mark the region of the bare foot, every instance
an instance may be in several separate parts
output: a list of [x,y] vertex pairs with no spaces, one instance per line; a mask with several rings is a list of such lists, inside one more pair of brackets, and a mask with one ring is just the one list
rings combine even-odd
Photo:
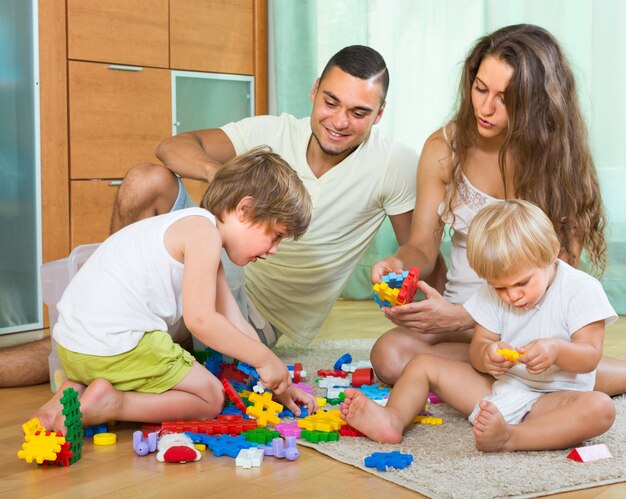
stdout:
[[51,399],[38,409],[31,419],[34,418],[38,418],[42,426],[48,431],[60,431],[65,435],[65,427],[57,429],[55,425],[55,422],[58,416],[61,415],[62,405],[60,400],[63,396],[63,391],[69,388],[74,388],[78,393],[79,397],[85,390],[85,385],[67,380],[58,388],[58,390]]
[[90,383],[84,392],[80,400],[83,426],[99,424],[118,419],[119,410],[121,405],[122,393],[116,390],[107,380],[99,378]]
[[342,418],[351,426],[360,431],[373,440],[386,443],[400,443],[402,440],[402,436],[404,428],[399,422],[392,411],[379,405],[357,390],[352,388],[346,388],[345,393],[346,398],[340,409]]
[[491,402],[482,400],[479,404],[480,409],[474,421],[473,430],[477,449],[484,452],[505,451],[509,451],[508,444],[510,437],[510,426],[506,422],[497,407]]

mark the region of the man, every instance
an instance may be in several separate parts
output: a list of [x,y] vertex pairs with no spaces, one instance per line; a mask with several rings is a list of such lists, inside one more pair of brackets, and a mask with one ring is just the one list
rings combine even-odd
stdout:
[[[246,269],[246,290],[249,308],[249,318],[266,344],[273,345],[280,333],[304,343],[313,338],[334,304],[350,274],[386,216],[390,217],[398,243],[403,244],[408,236],[415,197],[417,154],[412,149],[382,137],[372,128],[383,116],[389,77],[385,62],[380,54],[371,48],[357,45],[344,48],[332,57],[311,91],[312,117],[299,120],[289,115],[252,117],[220,128],[184,133],[165,140],[157,147],[157,155],[164,165],[140,164],[129,170],[118,193],[111,224],[112,233],[137,220],[185,207],[191,202],[177,176],[209,181],[225,161],[260,144],[267,144],[297,171],[313,199],[313,220],[308,232],[297,241],[283,241],[278,253],[266,261],[258,261]],[[16,348],[10,355],[21,363],[46,366],[47,356],[28,344]],[[7,379],[8,386],[26,385],[32,382],[25,374]],[[0,350],[0,366],[4,366],[7,353]],[[235,270],[226,262],[227,275]]]
[[[312,197],[314,205],[313,221],[308,231],[299,241],[284,241],[279,252],[266,261],[258,262],[246,269],[246,290],[251,320],[270,346],[275,342],[273,331],[305,344],[314,337],[336,300],[356,264],[386,216],[389,216],[399,244],[407,239],[414,202],[417,154],[407,147],[381,137],[373,128],[383,115],[389,78],[384,59],[373,48],[350,45],[333,56],[312,89],[311,98],[313,105],[311,117],[299,120],[290,115],[253,117],[215,129],[184,133],[166,140],[158,146],[157,155],[165,166],[140,165],[130,170],[119,191],[112,223],[112,231],[134,221],[184,206],[186,194],[173,172],[183,177],[209,181],[225,161],[258,145],[266,144],[282,156],[299,174]],[[263,317],[272,325],[270,330]]]

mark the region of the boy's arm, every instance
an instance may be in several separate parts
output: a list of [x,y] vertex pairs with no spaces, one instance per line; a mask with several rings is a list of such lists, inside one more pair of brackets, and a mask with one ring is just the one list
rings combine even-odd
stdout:
[[575,373],[587,373],[593,371],[597,366],[603,354],[603,345],[605,333],[605,321],[601,320],[586,325],[572,334],[570,342],[562,339],[550,338],[536,340],[519,349],[524,354],[518,359],[525,364],[529,373],[534,374],[541,373],[553,364],[568,372]]
[[275,354],[259,341],[245,334],[223,315],[217,311],[217,286],[222,244],[219,232],[209,219],[193,216],[182,219],[174,224],[165,232],[165,246],[173,257],[184,263],[182,291],[184,321],[191,333],[206,345],[224,354],[241,360],[256,368],[265,386],[280,394],[290,383],[290,376],[286,367]]
[[256,331],[248,321],[243,316],[236,300],[233,295],[227,280],[225,271],[223,265],[220,264],[217,275],[216,298],[216,310],[227,318],[231,323],[245,334],[260,342],[260,339]]

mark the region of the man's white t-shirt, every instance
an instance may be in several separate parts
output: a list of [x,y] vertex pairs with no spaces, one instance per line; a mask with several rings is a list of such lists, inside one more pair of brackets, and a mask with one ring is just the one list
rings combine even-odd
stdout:
[[417,153],[408,147],[383,137],[374,129],[366,141],[344,160],[319,178],[315,177],[306,160],[307,145],[312,136],[309,118],[298,119],[288,114],[279,116],[260,116],[225,125],[222,129],[229,137],[238,155],[260,145],[268,145],[275,152],[281,155],[298,174],[311,196],[313,204],[312,222],[306,234],[297,241],[287,240],[281,243],[276,254],[263,261],[246,266],[246,292],[261,313],[278,331],[301,343],[309,342],[316,334],[333,306],[352,271],[387,215],[396,215],[408,212],[414,209],[416,186]]

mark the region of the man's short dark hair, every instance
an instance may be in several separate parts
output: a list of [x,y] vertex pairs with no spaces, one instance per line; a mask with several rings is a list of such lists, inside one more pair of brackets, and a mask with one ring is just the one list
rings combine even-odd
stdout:
[[382,100],[385,100],[389,84],[389,73],[384,59],[380,53],[370,47],[359,45],[353,45],[344,48],[335,54],[329,61],[325,67],[320,78],[320,82],[333,67],[338,67],[343,71],[355,77],[365,80],[375,79],[382,86]]

